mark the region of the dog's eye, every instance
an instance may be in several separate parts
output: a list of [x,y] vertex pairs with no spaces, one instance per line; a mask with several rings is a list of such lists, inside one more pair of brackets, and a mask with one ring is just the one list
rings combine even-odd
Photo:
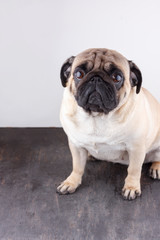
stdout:
[[78,70],[75,74],[75,77],[80,80],[81,79],[83,78],[85,74],[84,73],[82,70]]
[[117,83],[121,81],[123,78],[121,74],[115,72],[115,74],[114,72],[111,76],[114,82],[118,82]]

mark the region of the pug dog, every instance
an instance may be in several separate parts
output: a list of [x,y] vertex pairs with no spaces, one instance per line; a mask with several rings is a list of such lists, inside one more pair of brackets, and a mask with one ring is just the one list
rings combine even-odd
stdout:
[[140,70],[133,61],[129,61],[119,53],[113,50],[98,48],[86,50],[75,57],[73,56],[66,60],[61,69],[60,77],[64,88],[65,86],[61,109],[60,117],[63,128],[68,137],[69,147],[71,152],[73,164],[73,169],[69,177],[58,186],[57,192],[61,194],[73,193],[81,183],[84,172],[87,159],[89,154],[97,159],[109,161],[128,165],[128,172],[122,192],[124,199],[132,200],[141,195],[141,189],[140,182],[142,166],[144,162],[152,162],[150,170],[150,176],[155,179],[160,179],[160,105],[156,99],[146,89],[141,87],[142,83],[142,75]]

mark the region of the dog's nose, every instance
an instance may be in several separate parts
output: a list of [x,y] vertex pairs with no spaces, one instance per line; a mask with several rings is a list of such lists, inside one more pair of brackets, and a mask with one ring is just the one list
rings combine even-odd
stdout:
[[104,81],[103,80],[100,76],[99,76],[93,76],[90,81],[92,82],[96,82],[94,83],[99,82],[99,83]]

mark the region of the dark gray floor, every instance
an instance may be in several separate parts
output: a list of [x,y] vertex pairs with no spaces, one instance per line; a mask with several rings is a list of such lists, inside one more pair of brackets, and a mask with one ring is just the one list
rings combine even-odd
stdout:
[[147,176],[149,165],[143,166],[142,179],[142,197],[132,201],[125,201],[121,196],[121,192],[126,174],[126,166],[99,161],[92,162],[88,162],[82,185],[75,194],[65,196],[56,194],[56,186],[69,175],[71,168],[71,156],[68,147],[66,137],[62,129],[51,128],[41,129],[9,129],[0,129],[0,240],[104,240],[160,240],[160,182],[151,179]]

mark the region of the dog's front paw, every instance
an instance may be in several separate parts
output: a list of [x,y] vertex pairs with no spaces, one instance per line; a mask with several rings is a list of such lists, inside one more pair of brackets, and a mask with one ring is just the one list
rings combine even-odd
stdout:
[[160,180],[160,162],[156,162],[152,163],[152,164],[150,168],[149,173],[150,177],[154,178],[152,179],[156,179]]
[[133,200],[137,197],[141,195],[141,191],[140,188],[132,187],[127,187],[123,186],[125,187],[122,189],[122,195],[125,200]]
[[57,187],[57,193],[61,194],[65,194],[74,193],[78,187],[81,183],[81,176],[77,174],[73,173],[71,173],[71,175]]
[[60,184],[57,188],[57,193],[62,194],[67,194],[75,192],[75,191],[79,185],[73,183],[66,180]]

